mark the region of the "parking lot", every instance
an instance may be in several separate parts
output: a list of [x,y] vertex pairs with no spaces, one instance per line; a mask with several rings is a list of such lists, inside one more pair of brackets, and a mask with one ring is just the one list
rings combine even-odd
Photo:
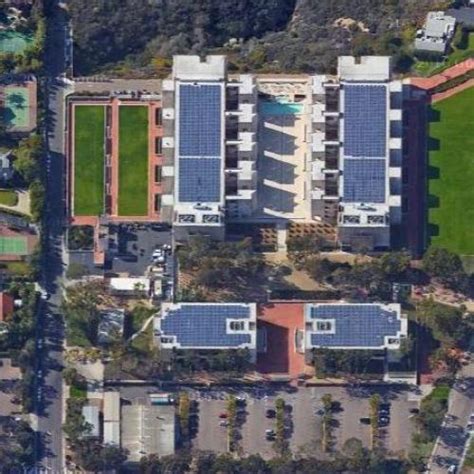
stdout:
[[168,228],[155,225],[137,224],[110,225],[109,247],[112,251],[110,252],[113,257],[110,262],[110,271],[114,273],[127,273],[132,276],[142,276],[151,262],[151,257],[156,247],[166,244],[171,244],[171,232]]
[[[266,440],[265,429],[275,429],[275,419],[267,417],[266,410],[275,408],[275,400],[280,397],[284,399],[286,406],[286,437],[292,453],[317,454],[321,455],[320,446],[322,416],[317,413],[323,406],[321,399],[324,394],[331,394],[333,402],[339,402],[341,408],[333,413],[332,449],[340,451],[346,440],[357,437],[368,448],[370,440],[370,425],[361,423],[360,419],[369,416],[369,399],[372,394],[379,393],[383,402],[388,403],[389,421],[387,426],[380,429],[382,440],[386,449],[394,453],[408,452],[414,424],[410,409],[418,408],[419,394],[400,386],[366,387],[361,388],[345,387],[302,387],[297,389],[285,386],[276,389],[271,386],[265,388],[241,389],[237,387],[222,390],[212,389],[195,390],[183,387],[197,403],[197,417],[193,420],[194,432],[192,441],[194,449],[226,452],[226,427],[221,425],[222,420],[219,415],[226,412],[226,400],[230,393],[246,398],[246,402],[238,417],[239,447],[244,455],[259,454],[268,459],[276,455],[272,441]],[[128,387],[122,389],[122,396],[133,398],[144,388]]]

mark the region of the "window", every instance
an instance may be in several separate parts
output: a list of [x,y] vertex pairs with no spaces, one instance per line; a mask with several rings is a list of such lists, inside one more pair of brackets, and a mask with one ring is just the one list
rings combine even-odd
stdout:
[[316,327],[318,332],[327,332],[332,331],[332,325],[331,321],[317,321]]
[[162,168],[160,165],[156,165],[155,168],[155,183],[161,183],[162,181]]
[[161,194],[155,194],[154,197],[154,210],[157,212],[159,212],[161,208],[161,202],[162,204],[161,198]]
[[161,126],[162,124],[163,116],[162,111],[162,107],[155,109],[155,123],[157,126]]
[[231,321],[229,326],[231,331],[241,331],[245,330],[245,322],[243,321]]
[[157,155],[161,155],[162,153],[162,139],[161,137],[157,137],[155,140],[155,152]]

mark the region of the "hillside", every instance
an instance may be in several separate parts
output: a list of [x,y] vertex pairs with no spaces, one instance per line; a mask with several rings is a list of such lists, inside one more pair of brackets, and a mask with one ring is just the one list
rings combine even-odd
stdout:
[[410,66],[409,47],[416,25],[420,23],[429,9],[446,6],[449,2],[440,0],[300,0],[69,0],[69,8],[74,26],[75,48],[75,75],[94,73],[104,69],[109,70],[115,65],[115,72],[148,74],[176,53],[226,52],[237,70],[251,69],[271,71],[318,71],[327,70],[334,66],[338,54],[394,54],[401,70]]

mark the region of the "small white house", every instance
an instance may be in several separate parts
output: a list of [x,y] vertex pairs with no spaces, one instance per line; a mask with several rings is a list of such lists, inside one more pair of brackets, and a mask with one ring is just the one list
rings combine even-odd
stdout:
[[119,296],[140,296],[145,297],[150,295],[150,291],[151,285],[150,279],[146,277],[116,277],[110,279],[110,284],[109,282],[111,292]]

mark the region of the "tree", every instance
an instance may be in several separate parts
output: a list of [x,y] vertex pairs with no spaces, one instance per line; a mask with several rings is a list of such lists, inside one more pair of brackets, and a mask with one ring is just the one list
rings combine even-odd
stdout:
[[62,376],[67,385],[73,385],[78,381],[79,375],[78,371],[75,368],[69,367],[62,370]]
[[423,257],[423,269],[432,277],[439,278],[442,283],[455,290],[466,291],[469,284],[467,276],[463,268],[462,261],[458,255],[443,248],[430,247]]
[[356,472],[364,470],[367,466],[368,462],[368,451],[364,448],[362,443],[359,439],[355,438],[348,438],[344,443],[342,448],[342,452],[347,458],[349,463],[348,467],[350,471],[356,471]]

